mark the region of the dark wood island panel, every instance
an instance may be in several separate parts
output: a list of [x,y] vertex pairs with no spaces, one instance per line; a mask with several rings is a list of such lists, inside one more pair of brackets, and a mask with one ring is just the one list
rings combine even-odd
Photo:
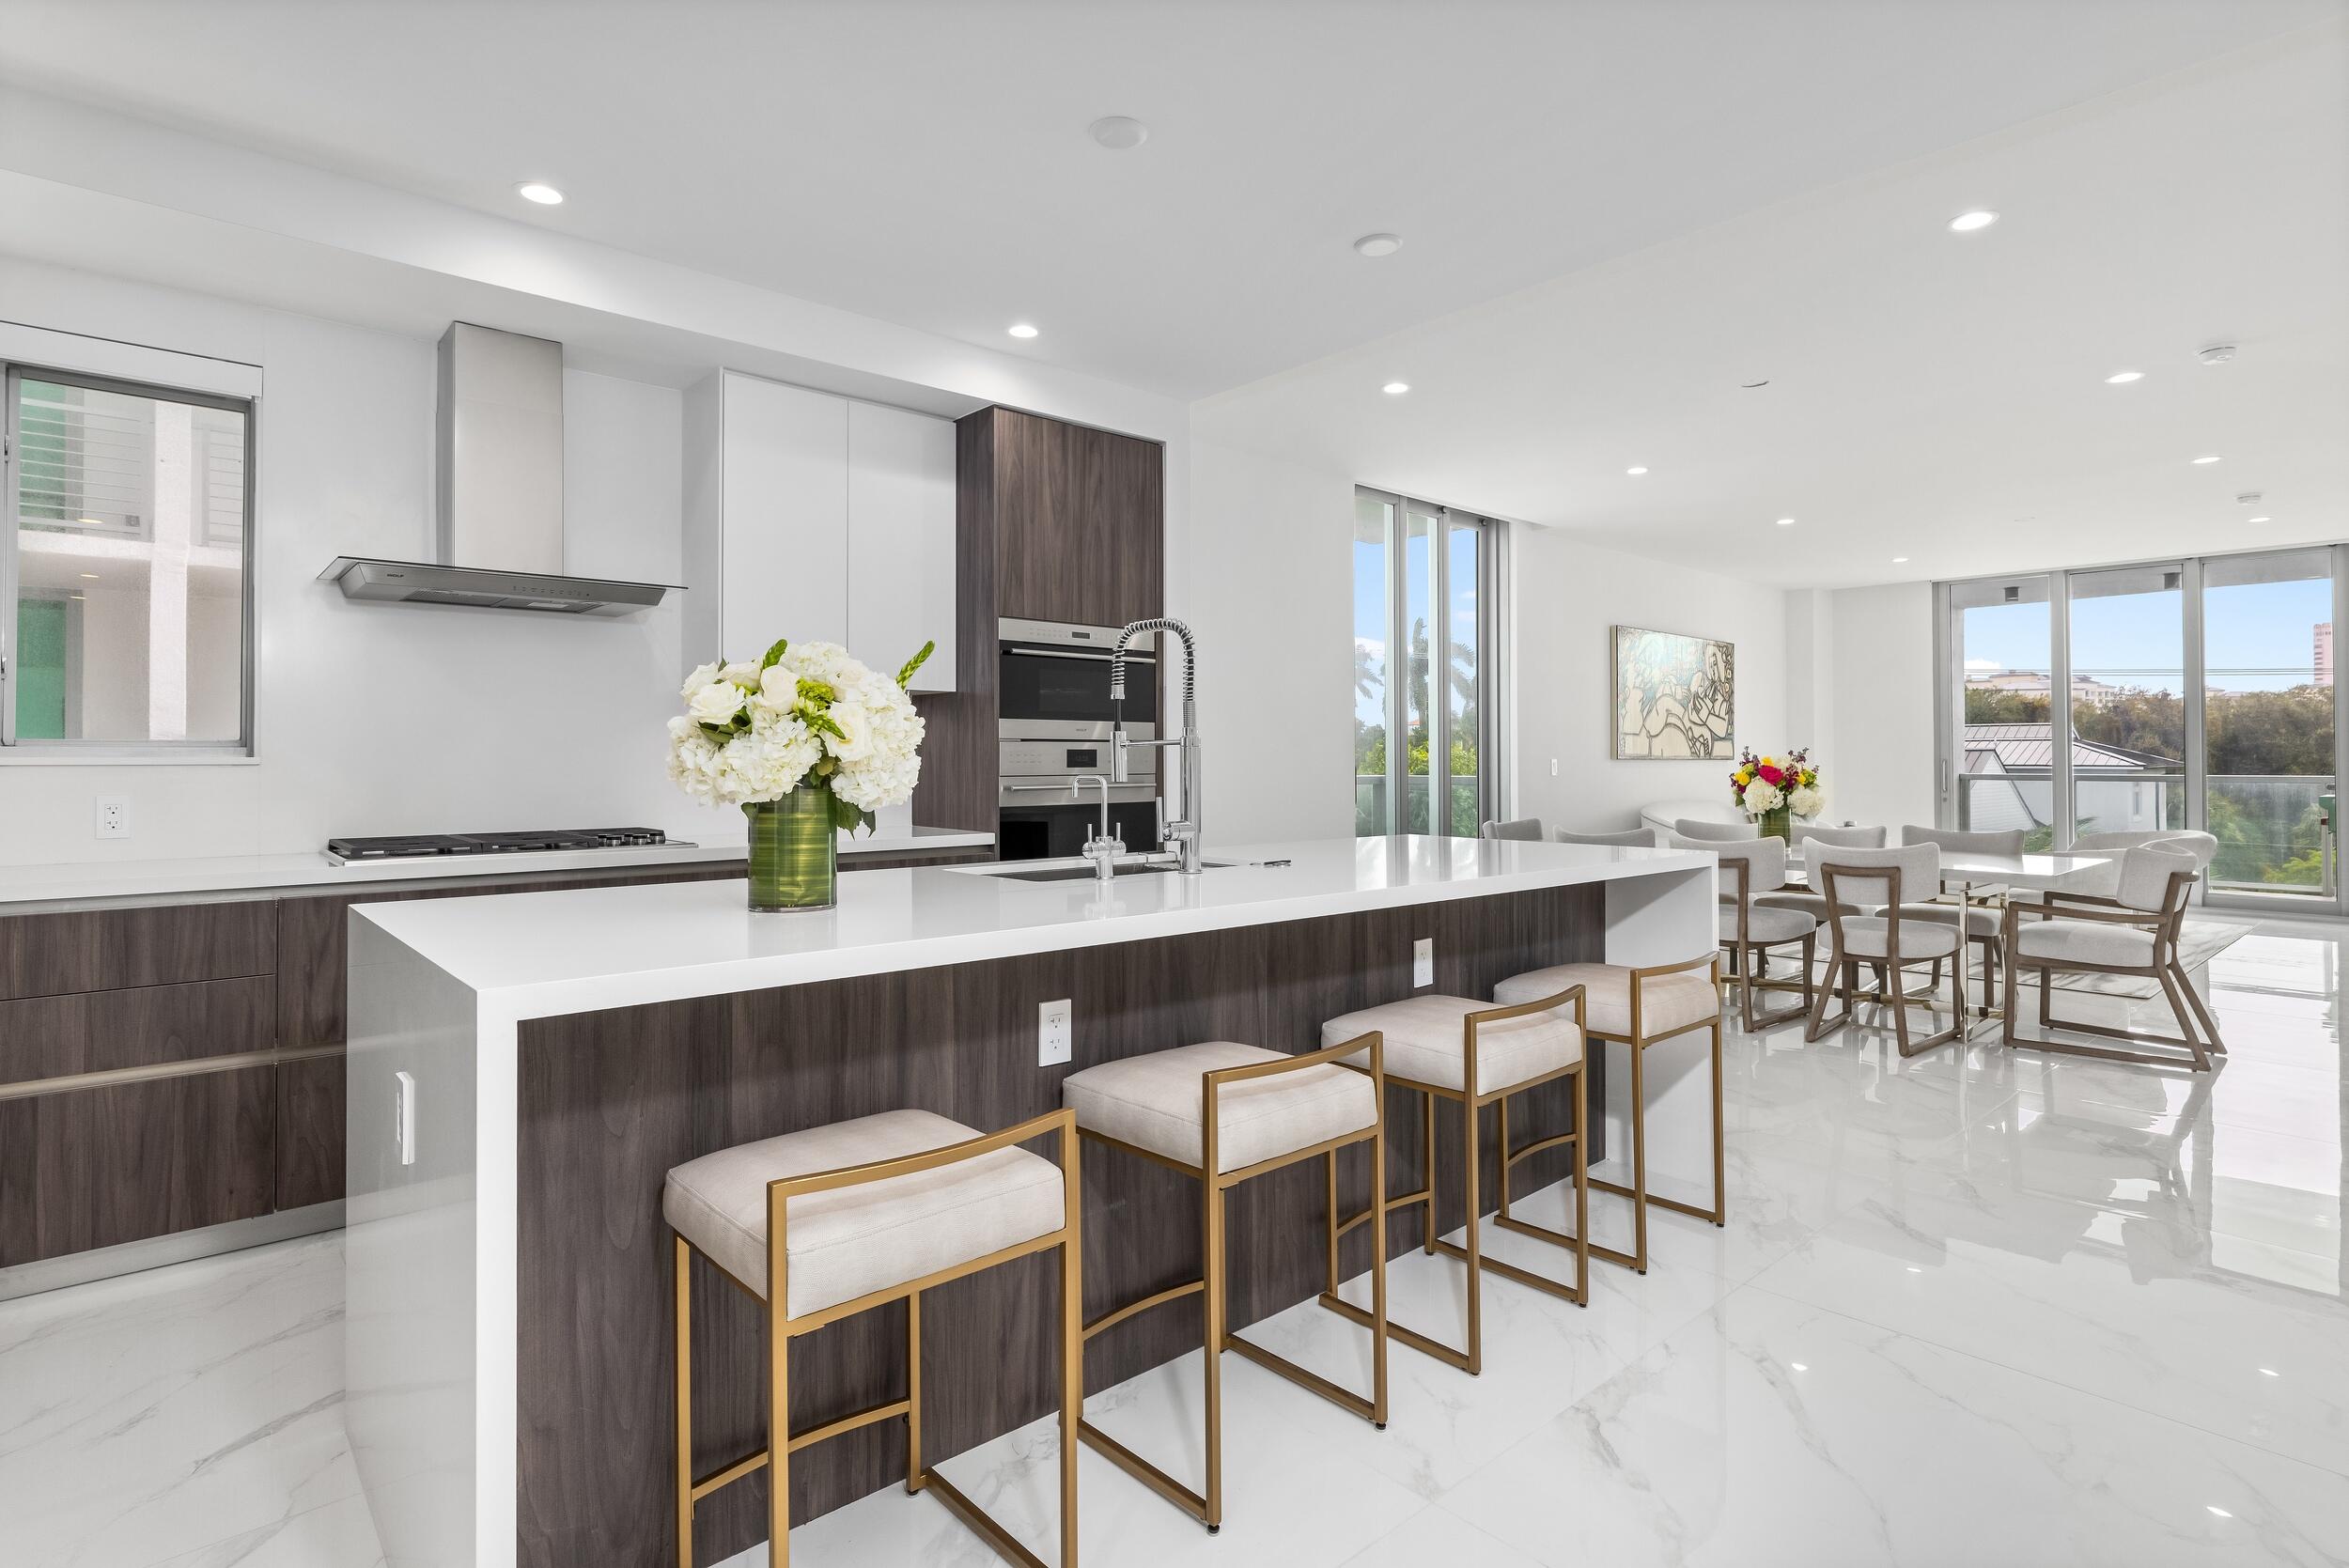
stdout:
[[[1409,995],[1412,942],[1434,939],[1437,990],[1477,997],[1526,969],[1603,956],[1605,888],[1585,884],[525,1021],[520,1032],[518,1558],[536,1568],[661,1562],[670,1547],[671,1300],[661,1187],[672,1165],[732,1144],[905,1106],[926,1109],[988,1131],[1055,1107],[1066,1073],[1104,1061],[1220,1037],[1297,1051],[1316,1047],[1323,1019]],[[939,1456],[959,1452],[1051,1409],[1054,1281],[1048,1258],[1030,1259],[934,1293],[925,1321],[927,1442]],[[1199,1272],[1197,1188],[1157,1167],[1086,1152],[1086,1315]],[[1321,1172],[1310,1164],[1246,1184],[1230,1203],[1233,1325],[1243,1326],[1313,1295],[1321,1284]],[[764,1440],[759,1309],[702,1264],[695,1289],[697,1472],[729,1462]],[[794,1430],[902,1393],[902,1312],[889,1309],[793,1345]],[[901,1427],[889,1423],[801,1452],[793,1464],[793,1516],[803,1521],[902,1479]],[[1201,1332],[1194,1301],[1145,1313],[1088,1349],[1088,1386],[1096,1389],[1185,1354]],[[763,1483],[750,1479],[704,1503],[696,1530],[701,1561],[717,1562],[765,1536]],[[1416,1187],[1425,1167],[1416,1098],[1391,1092],[1390,1186]],[[1062,997],[1074,1002],[1076,1056],[1070,1067],[1036,1067],[1036,1005]],[[1458,1112],[1439,1110],[1437,1157],[1446,1230],[1462,1222]],[[1516,1124],[1520,1140],[1570,1126],[1568,1087],[1535,1090]],[[1565,1176],[1571,1151],[1554,1150],[1519,1168],[1520,1192]],[[1344,1204],[1366,1201],[1367,1154],[1352,1150],[1341,1165]],[[1420,1242],[1415,1213],[1390,1221],[1390,1256]],[[1483,1192],[1496,1204],[1499,1157],[1488,1110]],[[1367,1266],[1367,1231],[1347,1238],[1346,1272]],[[1591,1103],[1604,1104],[1603,1061],[1589,1071]]]

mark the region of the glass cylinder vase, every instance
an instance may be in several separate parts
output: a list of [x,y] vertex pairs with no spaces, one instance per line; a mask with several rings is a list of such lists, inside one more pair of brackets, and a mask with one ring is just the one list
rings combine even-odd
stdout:
[[830,793],[822,788],[801,787],[772,801],[748,803],[743,807],[749,823],[749,907],[753,911],[765,912],[829,908],[836,903],[836,843]]
[[1759,815],[1757,821],[1758,836],[1778,838],[1791,844],[1792,811],[1790,806],[1782,805]]

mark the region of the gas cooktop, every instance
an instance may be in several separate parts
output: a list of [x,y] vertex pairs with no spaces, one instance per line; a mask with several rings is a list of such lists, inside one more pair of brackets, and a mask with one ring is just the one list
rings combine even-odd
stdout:
[[519,831],[472,834],[441,834],[334,838],[327,844],[327,859],[336,864],[370,860],[601,850],[661,846],[671,843],[661,830],[643,827],[598,830]]

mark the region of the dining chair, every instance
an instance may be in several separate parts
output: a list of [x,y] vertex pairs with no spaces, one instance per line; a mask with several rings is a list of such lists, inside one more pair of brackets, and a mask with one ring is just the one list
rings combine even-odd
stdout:
[[1487,839],[1503,840],[1540,841],[1545,837],[1543,818],[1533,817],[1518,819],[1500,820],[1487,820],[1483,823],[1481,836]]
[[1657,838],[1655,830],[1641,829],[1611,832],[1575,832],[1563,829],[1552,831],[1555,842],[1597,846],[1657,847]]
[[[1827,902],[1829,939],[1828,970],[1842,981],[1818,989],[1804,1036],[1813,1042],[1852,1020],[1859,1000],[1858,966],[1864,961],[1890,970],[1896,979],[1889,994],[1880,988],[1877,997],[1893,1006],[1896,1041],[1906,1058],[1959,1038],[1966,1019],[1962,984],[1953,973],[1952,1019],[1948,1027],[1916,1042],[1910,1039],[1907,1014],[1912,1004],[1934,1002],[1937,982],[1921,993],[1909,993],[1896,978],[1910,969],[1937,965],[1960,952],[1957,926],[1909,917],[1904,893],[1939,887],[1939,846],[1926,844],[1877,849],[1819,846],[1810,855],[1809,878]],[[1839,994],[1843,1000],[1843,1011],[1829,1021],[1827,1004]],[[1882,914],[1844,913],[1851,905],[1881,908]]]
[[[1715,852],[1725,886],[1719,891],[1719,942],[1730,957],[1731,976],[1738,994],[1743,1029],[1750,1034],[1808,1015],[1813,999],[1813,965],[1818,921],[1799,910],[1756,907],[1755,893],[1784,886],[1787,853],[1785,843],[1773,836],[1739,843],[1696,840],[1673,833],[1665,846]],[[1761,958],[1766,949],[1799,943],[1799,980],[1769,981],[1761,974]],[[1801,993],[1800,1002],[1772,1014],[1757,1014],[1754,996],[1756,989],[1794,989]]]
[[[2003,957],[1999,908],[2013,891],[2005,884],[1976,884],[1967,890],[1962,913],[1956,894],[1943,894],[1914,902],[1904,912],[1907,918],[1958,924],[1962,919],[1967,943],[1980,951],[1982,982],[1978,1016],[1987,1017],[1993,1009],[1997,973]],[[1957,831],[1905,824],[1901,831],[1904,845],[1934,844],[1946,852],[2015,858],[2023,854],[2027,835],[2023,830],[1989,831]],[[1966,967],[1960,951],[1958,990],[1963,995]]]
[[[2214,1018],[2179,961],[2179,936],[2190,891],[2200,876],[2192,850],[2155,842],[2122,849],[2114,894],[2108,899],[2052,890],[2035,904],[2008,904],[2004,917],[2004,940],[2008,955],[2003,1040],[2011,1046],[2155,1065],[2190,1065],[2197,1073],[2211,1069],[2210,1055],[2226,1053]],[[2155,979],[2179,1027],[2179,1035],[2055,1018],[2052,1010],[2054,979],[2064,972]],[[2171,1048],[2157,1052],[2022,1037],[2017,1033],[2016,989],[2023,971],[2034,973],[2039,989],[2040,1027]],[[2206,1038],[2196,1036],[2197,1021]]]

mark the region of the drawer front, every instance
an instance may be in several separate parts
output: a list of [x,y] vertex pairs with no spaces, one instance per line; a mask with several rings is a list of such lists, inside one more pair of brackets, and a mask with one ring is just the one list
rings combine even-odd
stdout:
[[271,974],[276,969],[277,903],[271,898],[148,908],[0,916],[0,1001]]
[[265,1214],[273,1206],[275,1188],[274,1104],[277,1067],[260,1066],[0,1101],[0,1266],[8,1266]]
[[0,1001],[0,1086],[70,1075],[143,1067],[269,1049],[274,1042],[274,981],[264,976]]

